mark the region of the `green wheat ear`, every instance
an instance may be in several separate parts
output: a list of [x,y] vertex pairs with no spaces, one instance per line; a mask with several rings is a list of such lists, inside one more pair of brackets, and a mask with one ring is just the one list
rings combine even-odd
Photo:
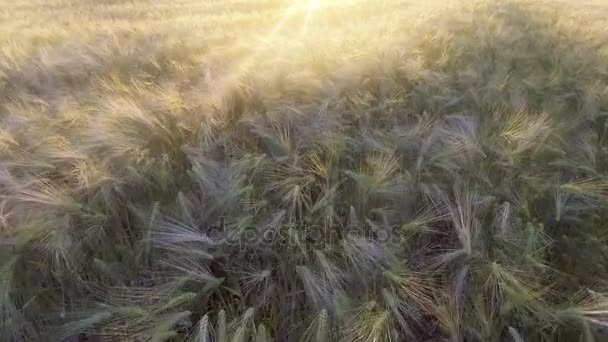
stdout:
[[319,314],[318,321],[318,325],[315,337],[317,342],[323,342],[328,340],[328,315],[327,310],[323,309]]
[[217,322],[217,341],[220,342],[226,342],[228,341],[227,332],[227,327],[226,314],[225,310],[221,309],[218,315]]
[[260,323],[257,328],[257,332],[255,338],[255,342],[270,342],[272,341],[268,333],[264,324],[262,323]]
[[515,328],[511,327],[509,327],[508,330],[513,342],[525,342],[525,340],[523,338]]
[[233,342],[243,342],[249,339],[248,333],[251,325],[253,321],[255,309],[253,308],[249,308],[243,313],[244,314],[231,324],[233,326],[234,332],[230,341]]
[[193,340],[193,342],[209,342],[210,337],[209,335],[210,333],[209,318],[208,314],[205,314],[200,320],[199,322],[198,331]]
[[299,341],[329,341],[331,337],[330,334],[331,334],[330,329],[332,329],[332,326],[330,326],[329,318],[329,314],[326,309],[322,309],[313,316],[311,321],[309,325],[301,337]]

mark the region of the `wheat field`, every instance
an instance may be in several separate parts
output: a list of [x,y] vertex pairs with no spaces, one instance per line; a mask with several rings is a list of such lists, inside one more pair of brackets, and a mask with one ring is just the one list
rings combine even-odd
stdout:
[[0,0],[0,341],[191,341],[195,342],[342,341],[438,341],[461,342],[608,341],[608,4],[602,1],[462,0]]

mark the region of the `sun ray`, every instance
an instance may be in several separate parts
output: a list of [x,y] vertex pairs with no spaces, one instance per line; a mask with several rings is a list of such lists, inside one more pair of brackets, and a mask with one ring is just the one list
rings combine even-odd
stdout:
[[305,34],[308,30],[308,26],[311,19],[313,15],[313,12],[317,9],[318,5],[318,0],[309,0],[305,19],[302,29]]

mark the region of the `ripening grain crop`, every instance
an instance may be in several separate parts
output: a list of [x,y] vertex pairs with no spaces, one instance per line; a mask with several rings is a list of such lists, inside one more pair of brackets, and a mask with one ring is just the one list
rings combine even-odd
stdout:
[[608,321],[608,5],[602,1],[378,0],[0,0],[0,342],[45,341],[160,341],[227,342],[308,341],[330,342],[433,341],[466,342],[607,341]]

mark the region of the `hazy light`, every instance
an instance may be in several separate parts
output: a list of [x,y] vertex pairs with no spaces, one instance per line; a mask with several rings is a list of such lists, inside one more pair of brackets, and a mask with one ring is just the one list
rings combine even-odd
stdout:
[[308,27],[309,22],[313,14],[318,5],[318,1],[316,0],[310,0],[308,6],[305,20],[303,28],[303,31],[306,32]]

